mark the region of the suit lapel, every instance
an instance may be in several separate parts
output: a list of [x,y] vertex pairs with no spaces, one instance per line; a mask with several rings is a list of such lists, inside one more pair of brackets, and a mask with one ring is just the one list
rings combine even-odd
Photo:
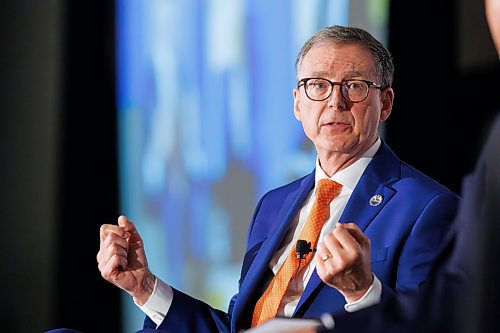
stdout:
[[237,321],[242,315],[245,316],[249,314],[240,314],[254,291],[258,289],[262,277],[270,262],[272,257],[276,252],[284,237],[289,228],[291,222],[302,206],[309,193],[314,186],[315,173],[314,171],[304,178],[298,188],[290,193],[284,198],[280,199],[284,202],[279,212],[276,217],[275,221],[270,221],[267,223],[279,225],[274,230],[264,241],[254,260],[251,264],[245,277],[241,284],[238,296],[234,308],[232,319],[232,328],[237,327]]
[[[350,198],[340,218],[339,222],[345,223],[349,222],[353,222],[357,224],[361,230],[365,231],[368,226],[374,219],[380,211],[391,199],[394,196],[395,192],[391,185],[401,177],[400,170],[400,161],[386,145],[382,143],[381,147],[364,172]],[[295,314],[307,299],[314,291],[319,286],[323,284],[315,270],[314,270],[295,311]],[[370,205],[370,199],[376,195],[382,195],[382,201],[376,205]]]

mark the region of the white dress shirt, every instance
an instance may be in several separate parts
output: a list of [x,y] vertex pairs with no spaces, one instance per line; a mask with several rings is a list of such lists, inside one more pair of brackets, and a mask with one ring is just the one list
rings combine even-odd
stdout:
[[[365,169],[381,145],[380,137],[369,150],[364,153],[362,157],[348,167],[337,172],[330,179],[342,184],[342,191],[330,204],[330,214],[320,233],[319,242],[321,242],[325,235],[333,231],[352,193]],[[307,220],[314,202],[317,187],[315,186],[309,195],[299,213],[292,222],[282,242],[283,246],[273,256],[269,264],[270,269],[276,274],[290,252]],[[170,286],[157,277],[152,295],[143,306],[137,306],[158,325],[162,322],[170,307],[173,299],[173,292]],[[278,311],[278,315],[290,317],[294,312],[301,295],[315,268],[315,263],[312,259],[308,266],[300,271],[292,280]],[[361,299],[350,303],[346,301],[345,310],[349,312],[357,311],[380,302],[382,287],[378,278],[374,274],[374,280],[370,288]],[[317,158],[316,162],[315,183],[324,178],[328,177],[322,169]],[[314,252],[307,255],[314,255]]]

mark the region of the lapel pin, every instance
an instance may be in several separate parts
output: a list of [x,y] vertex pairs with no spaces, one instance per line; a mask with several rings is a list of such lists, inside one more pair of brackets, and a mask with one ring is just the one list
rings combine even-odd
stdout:
[[377,195],[372,196],[369,202],[370,204],[370,206],[378,206],[383,200],[383,196],[379,194],[375,194]]

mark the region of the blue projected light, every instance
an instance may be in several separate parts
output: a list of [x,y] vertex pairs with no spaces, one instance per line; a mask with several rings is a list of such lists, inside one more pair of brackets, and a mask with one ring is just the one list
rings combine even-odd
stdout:
[[[144,241],[150,267],[155,274],[168,284],[225,311],[232,295],[236,293],[248,224],[256,202],[267,191],[309,173],[314,167],[316,156],[293,112],[293,88],[296,84],[294,65],[295,58],[305,40],[315,31],[325,26],[356,21],[370,23],[370,12],[360,18],[349,12],[351,0],[326,1],[200,0],[172,1],[167,0],[145,1],[119,0],[117,4],[118,56],[117,60],[119,117],[121,209],[136,225]],[[124,331],[139,330],[145,317],[128,295],[124,295]],[[370,8],[378,11],[387,4],[387,0],[371,0]]]

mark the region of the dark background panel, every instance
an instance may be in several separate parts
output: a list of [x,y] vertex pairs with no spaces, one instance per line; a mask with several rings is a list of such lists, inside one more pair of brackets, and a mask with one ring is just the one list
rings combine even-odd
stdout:
[[114,1],[87,1],[68,1],[64,3],[63,19],[64,28],[62,32],[64,68],[61,81],[60,150],[59,160],[60,176],[58,218],[58,239],[56,247],[57,264],[56,275],[57,294],[53,327],[71,327],[87,332],[121,332],[119,290],[101,278],[97,268],[96,255],[99,248],[99,227],[104,223],[115,223],[118,215],[117,111],[115,97],[115,42]]
[[99,226],[103,223],[115,221],[118,214],[117,167],[114,44],[114,1],[75,1],[53,0],[48,1],[2,0],[0,16],[0,210],[2,214],[1,253],[2,264],[0,314],[1,332],[39,332],[58,327],[71,327],[90,332],[121,332],[120,291],[101,278],[96,265]]
[[472,0],[463,0],[459,2],[451,0],[427,1],[410,4],[404,1],[391,1],[389,24],[389,47],[393,55],[396,71],[394,84],[395,94],[395,105],[391,116],[386,125],[387,141],[402,159],[447,186],[455,192],[460,193],[461,179],[464,174],[471,171],[494,114],[499,109],[498,94],[500,90],[500,64],[484,18],[484,5],[482,1]]

